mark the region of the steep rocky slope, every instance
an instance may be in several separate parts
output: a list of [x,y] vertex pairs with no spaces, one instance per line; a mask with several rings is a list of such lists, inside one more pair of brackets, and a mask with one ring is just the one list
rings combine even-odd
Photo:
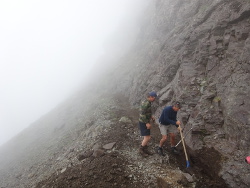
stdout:
[[[249,41],[250,23],[250,1],[220,0],[215,1],[205,0],[191,0],[164,1],[153,1],[141,21],[141,32],[138,37],[136,44],[129,54],[116,69],[110,73],[110,78],[107,82],[111,84],[113,90],[125,91],[132,104],[138,104],[143,94],[151,90],[159,92],[159,102],[156,106],[156,117],[164,106],[175,100],[179,100],[184,104],[180,116],[187,132],[192,126],[193,132],[186,137],[190,152],[194,154],[197,163],[205,164],[208,173],[220,175],[232,187],[249,187],[250,181],[250,169],[244,162],[244,157],[250,154],[250,129],[249,122],[250,118],[249,109],[250,89],[249,85],[250,77],[249,71],[250,67],[249,59],[250,51]],[[215,152],[219,155],[216,160],[210,158],[209,153]],[[211,163],[220,168],[215,168]]]
[[[118,187],[171,187],[225,187],[226,185],[222,179],[215,177],[210,177],[205,173],[202,172],[202,168],[195,166],[187,171],[185,168],[185,162],[184,155],[176,156],[170,153],[170,147],[168,143],[164,149],[168,156],[162,157],[156,154],[147,158],[142,158],[138,153],[138,148],[142,139],[139,135],[137,126],[138,120],[138,109],[132,108],[129,104],[128,99],[121,94],[109,95],[101,95],[96,102],[92,101],[89,107],[88,102],[81,100],[83,94],[80,94],[55,109],[35,124],[44,128],[38,129],[33,125],[21,134],[16,137],[11,143],[15,143],[15,148],[9,144],[1,150],[1,156],[5,156],[6,160],[1,157],[0,180],[2,188],[17,187],[32,187],[36,188],[45,187],[55,187],[60,188],[65,187]],[[152,131],[153,138],[149,146],[152,152],[157,145],[160,139],[160,135],[158,127],[154,125]],[[66,124],[60,124],[61,119]],[[88,112],[84,111],[87,105]]]
[[[88,88],[58,107],[53,111],[39,120],[1,149],[0,167],[1,187],[60,187],[68,182],[76,180],[74,186],[84,186],[95,187],[94,182],[98,183],[98,178],[103,172],[93,168],[98,167],[108,169],[106,162],[114,159],[114,163],[123,166],[118,170],[116,165],[109,171],[118,176],[107,175],[100,180],[107,182],[103,187],[137,187],[143,186],[152,187],[178,187],[240,187],[245,188],[250,186],[250,167],[244,161],[244,157],[250,154],[250,107],[250,73],[250,40],[249,36],[250,28],[250,2],[246,0],[152,0],[143,15],[138,22],[140,29],[136,42],[127,54],[118,59],[104,60],[110,63],[104,73],[93,74],[93,80]],[[192,128],[191,133],[187,134],[186,142],[192,168],[189,174],[198,176],[196,180],[187,183],[181,178],[184,173],[175,169],[179,166],[183,171],[183,154],[178,158],[169,156],[174,167],[165,166],[167,162],[157,156],[148,159],[150,164],[145,168],[146,161],[139,163],[140,159],[135,151],[140,140],[136,131],[137,111],[131,107],[118,108],[126,97],[119,98],[120,102],[116,103],[108,97],[113,93],[124,93],[134,107],[138,107],[139,102],[144,98],[146,93],[152,90],[158,91],[159,97],[154,106],[154,116],[158,117],[163,107],[176,100],[182,101],[183,107],[178,117],[183,123],[185,133]],[[80,162],[77,158],[81,152],[92,151],[96,143],[103,145],[113,142],[117,143],[116,148],[105,153],[104,158],[87,158]],[[124,134],[119,137],[115,137],[121,130],[117,129],[117,125],[123,126],[119,119],[124,115],[132,121],[125,123]],[[159,132],[156,128],[152,131],[156,140],[152,142],[153,148],[158,142]],[[111,128],[118,131],[111,135],[107,134]],[[78,182],[86,182],[86,176],[92,181],[85,185]],[[133,112],[131,115],[124,112],[123,108]],[[76,176],[77,172],[81,172],[84,176]],[[128,152],[125,144],[130,144]],[[121,143],[120,137],[126,138]],[[172,177],[177,179],[166,179],[166,177]],[[120,160],[125,161],[121,165]],[[170,173],[167,169],[173,169]],[[86,170],[92,169],[91,173]],[[161,177],[156,184],[157,178]]]

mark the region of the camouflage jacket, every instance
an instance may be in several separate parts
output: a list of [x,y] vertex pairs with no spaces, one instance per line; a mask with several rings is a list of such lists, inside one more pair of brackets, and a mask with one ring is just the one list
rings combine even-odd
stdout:
[[143,123],[149,123],[152,116],[151,106],[151,102],[147,100],[145,100],[141,102],[140,109],[139,121]]

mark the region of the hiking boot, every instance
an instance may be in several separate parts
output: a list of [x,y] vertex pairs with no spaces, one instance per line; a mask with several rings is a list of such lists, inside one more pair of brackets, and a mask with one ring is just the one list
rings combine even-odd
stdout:
[[149,155],[153,155],[153,153],[148,150],[148,146],[144,146],[143,149],[144,153],[148,154]]
[[172,153],[177,154],[179,154],[179,152],[176,147],[171,147],[171,149]]
[[163,152],[163,151],[162,147],[157,147],[159,148],[155,148],[157,149],[157,153],[162,156],[166,156],[165,155]]
[[148,155],[148,154],[144,152],[144,147],[142,145],[139,150],[139,154],[144,157],[147,157]]

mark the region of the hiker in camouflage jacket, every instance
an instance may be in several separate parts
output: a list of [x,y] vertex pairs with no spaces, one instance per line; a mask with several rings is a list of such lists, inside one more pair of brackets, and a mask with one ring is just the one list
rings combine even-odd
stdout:
[[147,99],[141,102],[140,109],[139,122],[139,126],[140,132],[142,137],[143,135],[143,140],[140,147],[139,152],[143,157],[145,157],[149,155],[151,155],[154,153],[149,152],[147,148],[147,145],[150,139],[151,139],[150,133],[151,123],[150,125],[150,120],[154,120],[154,118],[152,115],[151,107],[151,103],[155,100],[157,96],[156,92],[151,92],[149,93],[148,94]]

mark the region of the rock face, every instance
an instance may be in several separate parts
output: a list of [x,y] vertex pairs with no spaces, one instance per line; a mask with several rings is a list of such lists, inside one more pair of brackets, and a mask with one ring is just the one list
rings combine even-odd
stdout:
[[249,155],[250,147],[250,73],[250,35],[250,1],[220,0],[215,1],[205,0],[155,0],[147,9],[141,21],[141,31],[138,36],[137,41],[130,53],[122,59],[120,66],[110,73],[112,78],[109,82],[113,90],[126,92],[132,104],[138,105],[140,101],[149,91],[154,90],[158,92],[159,96],[158,104],[155,105],[155,115],[158,116],[165,105],[170,105],[174,100],[182,101],[183,107],[179,116],[185,126],[184,133],[193,127],[192,134],[187,134],[186,143],[193,154],[208,152],[218,152],[218,160],[212,161],[222,168],[209,169],[211,173],[217,174],[225,180],[230,187],[250,187],[249,169],[244,162],[244,157]]
[[[92,165],[91,160],[109,160],[113,158],[111,151],[101,150],[101,145],[105,144],[116,143],[114,148],[118,150],[123,147],[122,142],[118,143],[120,137],[137,146],[122,150],[124,156],[129,156],[126,152],[133,151],[133,160],[137,163],[133,168],[135,173],[139,168],[141,173],[145,172],[154,161],[147,162],[146,168],[137,161],[141,161],[135,153],[138,143],[133,143],[136,133],[133,126],[137,120],[133,111],[133,120],[124,116],[124,110],[113,104],[114,101],[108,103],[105,94],[116,93],[123,93],[128,97],[131,104],[136,108],[149,91],[155,90],[159,96],[153,106],[155,116],[158,117],[164,107],[177,100],[181,102],[183,107],[178,115],[183,124],[185,134],[192,128],[191,132],[185,138],[191,165],[202,167],[202,172],[211,178],[224,180],[221,187],[225,187],[224,181],[228,187],[238,187],[245,188],[250,187],[250,166],[244,162],[245,156],[250,155],[250,73],[250,2],[246,0],[151,0],[143,15],[138,20],[140,31],[133,46],[129,52],[118,59],[105,59],[105,62],[111,62],[105,72],[95,77],[89,87],[76,97],[59,106],[28,129],[33,134],[21,133],[19,137],[23,144],[18,147],[19,155],[11,155],[14,161],[10,166],[6,165],[1,166],[0,173],[5,187],[15,187],[21,182],[30,183],[35,186],[36,181],[46,182],[46,178],[55,172],[59,172],[63,176],[71,171],[71,164],[80,165]],[[111,136],[107,142],[100,144],[95,144],[96,139],[115,129],[118,124],[120,128],[127,129]],[[12,154],[9,148],[13,148],[19,139],[14,139],[8,147],[1,151],[2,157],[0,161],[13,160],[5,153]],[[172,172],[168,172],[167,177],[159,177],[158,182],[158,187],[171,186],[167,180]],[[127,174],[121,174],[123,185],[127,185],[127,178],[137,180],[128,169]],[[185,184],[195,181],[186,175]],[[152,177],[143,182],[154,180],[156,172],[152,171]],[[94,179],[93,172],[83,172]],[[111,177],[106,177],[106,181],[114,183]],[[30,142],[43,144],[34,147]],[[16,168],[21,163],[15,159],[22,160],[22,167]],[[99,152],[94,154],[94,159],[92,149]],[[124,170],[117,169],[117,174]],[[116,183],[111,186],[121,187]],[[138,180],[137,185],[143,186]],[[118,102],[123,103],[123,97]],[[203,187],[202,183],[196,187]],[[72,176],[69,180],[77,178]],[[54,179],[50,181],[53,186]],[[180,175],[180,180],[185,175]],[[94,169],[93,165],[88,169]],[[89,160],[88,164],[83,162]],[[149,187],[151,182],[147,182]]]

